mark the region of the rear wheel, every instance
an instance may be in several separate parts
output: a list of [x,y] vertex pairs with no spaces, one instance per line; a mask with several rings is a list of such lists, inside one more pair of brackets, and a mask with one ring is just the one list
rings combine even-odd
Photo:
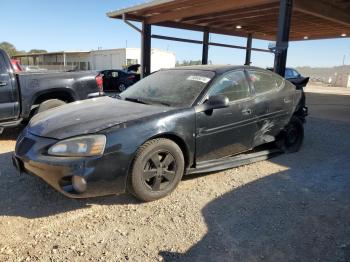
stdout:
[[124,83],[120,83],[118,87],[119,92],[121,92],[125,91],[127,87],[126,86]]
[[293,153],[299,151],[302,145],[304,137],[304,130],[302,121],[297,117],[295,116],[294,115],[289,123],[281,133],[278,138],[277,140],[277,144],[280,149],[287,153]]
[[135,157],[130,175],[131,175],[129,191],[142,201],[153,201],[164,197],[171,193],[176,188],[182,177],[184,172],[184,159],[183,154],[178,145],[170,140],[161,138],[148,141],[142,146],[138,150]]

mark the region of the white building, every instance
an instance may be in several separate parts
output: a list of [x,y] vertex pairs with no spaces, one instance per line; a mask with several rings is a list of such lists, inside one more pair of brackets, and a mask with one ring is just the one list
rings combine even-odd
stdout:
[[[20,59],[22,65],[26,66],[29,65],[34,65],[51,70],[70,70],[74,69],[81,70],[94,70],[117,69],[122,69],[127,66],[134,64],[141,64],[141,50],[138,48],[121,48],[117,49],[84,51],[65,51],[34,54],[27,54],[15,56],[14,58]],[[156,49],[152,49],[151,64],[151,72],[156,71],[162,68],[171,68],[175,67],[176,61],[176,55],[172,52]]]
[[[112,69],[120,69],[126,66],[134,64],[141,64],[141,50],[138,48],[120,48],[122,49],[99,50],[95,51],[91,51],[91,68],[95,70]],[[156,71],[162,68],[171,68],[175,67],[176,62],[176,58],[175,53],[156,49],[152,49],[151,62],[151,72]]]

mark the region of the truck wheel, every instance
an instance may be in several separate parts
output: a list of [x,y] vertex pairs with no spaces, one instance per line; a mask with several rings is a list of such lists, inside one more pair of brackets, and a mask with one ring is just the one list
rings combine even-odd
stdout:
[[178,145],[170,140],[162,138],[148,141],[138,149],[131,169],[129,183],[129,191],[139,199],[143,201],[153,201],[164,197],[171,193],[178,185],[184,173],[184,157],[182,152]]
[[45,101],[40,104],[36,112],[36,113],[40,113],[53,108],[64,105],[67,103],[61,100],[55,99],[51,99],[46,101]]
[[302,121],[297,117],[295,116],[294,115],[289,123],[281,133],[277,139],[277,145],[283,152],[288,153],[293,153],[299,151],[302,145],[304,137],[304,130]]

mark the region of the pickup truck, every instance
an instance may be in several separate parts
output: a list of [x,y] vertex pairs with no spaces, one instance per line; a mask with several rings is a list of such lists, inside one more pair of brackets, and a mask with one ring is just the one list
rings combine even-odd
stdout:
[[70,72],[38,72],[34,73],[24,72],[15,72],[13,66],[9,57],[5,51],[0,48],[0,135],[5,128],[17,126],[21,123],[27,121],[35,114],[57,106],[72,102],[102,95],[103,91],[103,76],[96,72],[92,71]]

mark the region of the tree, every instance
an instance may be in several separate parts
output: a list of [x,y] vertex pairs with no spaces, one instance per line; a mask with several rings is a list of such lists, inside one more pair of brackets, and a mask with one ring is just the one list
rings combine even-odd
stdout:
[[30,54],[41,53],[47,53],[47,51],[42,49],[33,49],[29,51]]
[[0,44],[0,48],[6,51],[10,57],[11,56],[18,54],[17,53],[17,48],[16,50],[15,46],[8,42],[1,42]]
[[[11,57],[15,55],[19,55],[26,54],[27,52],[22,50],[17,50],[15,46],[12,44],[8,42],[5,41],[0,43],[0,48],[6,51],[9,56]],[[30,54],[41,53],[47,53],[47,51],[42,49],[33,49],[28,52]]]
[[183,60],[181,64],[179,61],[177,61],[176,66],[182,66],[197,65],[201,65],[202,63],[202,61],[200,60]]

